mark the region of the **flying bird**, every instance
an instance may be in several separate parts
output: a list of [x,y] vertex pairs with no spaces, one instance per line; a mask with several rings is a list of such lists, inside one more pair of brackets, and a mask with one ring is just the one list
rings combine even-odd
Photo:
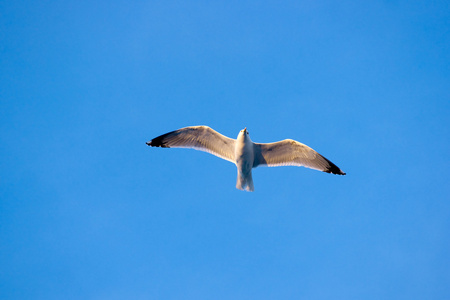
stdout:
[[347,175],[343,171],[330,161],[311,148],[297,141],[290,139],[286,139],[278,142],[270,143],[254,143],[250,138],[249,131],[245,128],[240,131],[236,139],[229,138],[221,134],[207,126],[192,126],[179,129],[159,136],[146,143],[148,146],[168,148],[191,148],[210,153],[216,156],[234,163],[237,167],[237,179],[236,188],[241,190],[254,191],[254,187],[252,177],[252,168],[259,166],[301,166],[329,173],[341,175]]

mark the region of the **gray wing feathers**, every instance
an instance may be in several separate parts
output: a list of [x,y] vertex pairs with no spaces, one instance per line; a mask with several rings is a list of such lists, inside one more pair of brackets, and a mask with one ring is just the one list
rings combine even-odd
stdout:
[[302,166],[321,171],[340,175],[344,175],[346,174],[334,164],[311,148],[303,144],[291,139],[287,139],[279,142],[264,144],[255,143],[254,150],[255,154],[254,167],[259,165],[276,166],[285,166],[289,165],[296,166]]
[[227,137],[215,131],[207,126],[194,126],[183,128],[164,134],[153,139],[146,144],[153,147],[180,148],[191,148],[209,153],[229,161],[235,163],[235,140]]

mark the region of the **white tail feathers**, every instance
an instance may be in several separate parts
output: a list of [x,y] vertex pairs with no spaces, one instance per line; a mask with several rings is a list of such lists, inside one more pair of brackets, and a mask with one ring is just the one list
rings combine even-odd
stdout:
[[252,192],[254,191],[254,187],[252,178],[252,174],[251,170],[248,174],[244,175],[242,174],[238,171],[237,181],[236,186],[237,189],[244,190]]

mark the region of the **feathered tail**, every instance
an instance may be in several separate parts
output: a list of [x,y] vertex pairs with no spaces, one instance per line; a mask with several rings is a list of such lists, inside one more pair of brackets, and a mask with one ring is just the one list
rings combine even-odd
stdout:
[[237,181],[236,186],[237,189],[244,190],[252,192],[254,191],[254,187],[252,178],[252,174],[251,170],[248,174],[244,175],[242,174],[238,171]]

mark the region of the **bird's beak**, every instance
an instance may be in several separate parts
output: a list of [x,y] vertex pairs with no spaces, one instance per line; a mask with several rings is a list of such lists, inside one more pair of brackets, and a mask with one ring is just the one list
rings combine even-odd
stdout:
[[244,132],[247,132],[247,130],[248,129],[244,128]]

